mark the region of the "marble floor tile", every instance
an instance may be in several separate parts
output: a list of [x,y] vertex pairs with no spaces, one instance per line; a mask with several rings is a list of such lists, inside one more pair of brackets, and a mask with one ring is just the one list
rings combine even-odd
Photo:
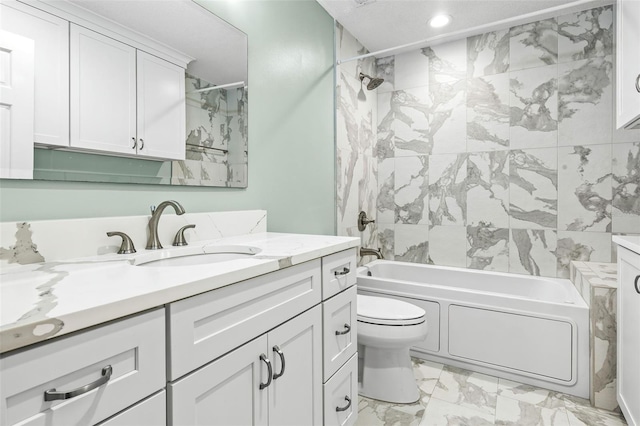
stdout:
[[433,392],[442,372],[444,365],[439,363],[416,358],[412,358],[413,367],[419,389],[424,393],[431,396]]
[[495,415],[496,402],[498,385],[498,379],[494,377],[449,366],[445,366],[441,374],[437,385],[433,392],[431,402],[436,399],[454,404],[491,415]]
[[424,409],[423,405],[419,403],[413,404],[391,404],[364,397],[359,397],[358,414],[356,425],[363,426],[415,426],[419,425],[424,413]]
[[563,401],[556,396],[556,392],[544,389],[538,388],[534,386],[524,384],[501,378],[499,378],[498,387],[498,396],[520,401],[540,407],[549,409],[564,408],[565,406]]
[[436,399],[431,399],[424,412],[423,418],[419,424],[421,426],[482,426],[494,424],[494,415],[482,411],[452,403]]
[[495,425],[532,426],[568,426],[570,425],[567,413],[564,408],[557,408],[555,409],[547,408],[519,400],[509,398],[502,396],[498,396],[497,401]]
[[623,416],[617,413],[595,408],[591,406],[588,400],[564,395],[567,412],[570,426],[624,426],[627,424]]

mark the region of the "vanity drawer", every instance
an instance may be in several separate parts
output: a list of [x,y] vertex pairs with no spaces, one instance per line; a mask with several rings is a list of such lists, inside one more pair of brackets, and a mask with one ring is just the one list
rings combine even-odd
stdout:
[[331,426],[337,425],[344,426],[352,425],[356,423],[358,412],[358,357],[355,353],[324,386],[324,426]]
[[215,359],[259,335],[264,333],[296,315],[321,302],[321,277],[320,260],[318,259],[195,296],[169,305],[170,325],[169,341],[170,355],[170,381],[175,380],[198,367]]
[[96,426],[157,426],[166,425],[166,392],[164,390],[107,420]]
[[[84,332],[10,354],[1,359],[0,373],[2,380],[0,386],[1,410],[0,425],[87,425],[94,424],[115,414],[165,386],[165,321],[163,308],[153,311],[115,322]],[[68,392],[92,383],[96,385],[107,378],[109,365],[112,369],[108,381],[85,393],[63,400],[45,401],[45,391]]]
[[357,350],[357,304],[356,299],[357,295],[356,286],[352,287],[341,293],[323,302],[323,337],[324,357],[323,376],[325,381],[329,379]]
[[322,258],[322,267],[323,289],[322,291],[323,301],[353,285],[356,283],[357,264],[356,253],[356,249],[355,248],[336,253]]

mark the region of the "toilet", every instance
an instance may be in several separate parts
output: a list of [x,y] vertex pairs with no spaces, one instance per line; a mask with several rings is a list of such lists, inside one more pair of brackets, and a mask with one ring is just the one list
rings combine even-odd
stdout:
[[357,294],[357,333],[360,362],[359,369],[359,394],[366,397],[394,403],[414,403],[421,397],[415,379],[408,349],[426,338],[428,330],[424,309],[401,300]]

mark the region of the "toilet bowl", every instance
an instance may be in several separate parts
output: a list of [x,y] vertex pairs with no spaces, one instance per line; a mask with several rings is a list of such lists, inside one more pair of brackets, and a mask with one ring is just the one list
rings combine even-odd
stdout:
[[415,379],[409,352],[410,347],[425,339],[428,329],[424,310],[412,304],[391,298],[368,296],[358,294],[357,299],[357,333],[360,362],[359,371],[359,395],[393,403],[414,403],[421,397]]

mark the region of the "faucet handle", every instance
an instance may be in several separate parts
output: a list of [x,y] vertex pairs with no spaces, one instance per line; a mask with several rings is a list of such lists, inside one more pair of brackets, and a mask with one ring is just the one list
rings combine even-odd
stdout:
[[188,245],[185,238],[184,232],[188,229],[194,228],[197,226],[194,224],[188,224],[190,225],[186,225],[179,229],[174,238],[173,245],[174,246],[183,246]]
[[133,243],[131,239],[126,233],[122,232],[111,231],[106,233],[108,237],[116,236],[120,236],[122,239],[121,245],[119,251],[116,253],[120,254],[124,254],[137,253]]

